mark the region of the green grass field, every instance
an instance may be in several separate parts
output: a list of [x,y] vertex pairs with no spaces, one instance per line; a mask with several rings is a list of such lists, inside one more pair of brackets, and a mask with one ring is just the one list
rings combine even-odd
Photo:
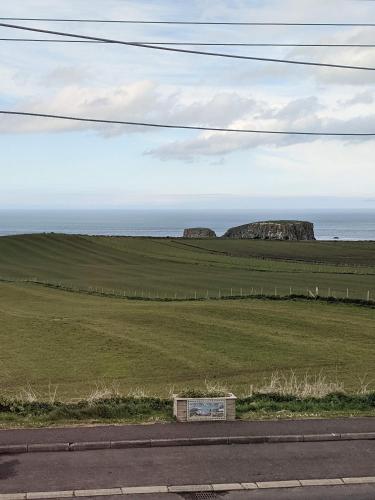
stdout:
[[117,290],[128,294],[177,297],[194,296],[212,296],[237,294],[242,290],[245,295],[253,290],[270,294],[287,294],[292,286],[292,293],[303,294],[318,287],[320,295],[331,294],[342,298],[349,292],[350,297],[364,299],[368,295],[375,297],[375,243],[365,242],[354,243],[338,242],[282,242],[238,240],[200,240],[100,237],[55,235],[0,237],[0,278],[36,279],[82,287],[102,288],[106,291]]
[[318,302],[279,302],[252,299],[239,301],[172,302],[166,303],[131,301],[74,294],[35,286],[3,283],[0,287],[0,364],[2,389],[14,394],[29,384],[45,394],[49,383],[58,385],[59,396],[66,398],[83,396],[98,382],[110,383],[115,379],[123,391],[142,387],[149,392],[166,395],[170,388],[201,387],[205,379],[222,383],[239,392],[246,393],[252,384],[259,384],[276,370],[287,372],[292,369],[302,375],[307,371],[314,374],[322,371],[328,378],[343,381],[348,388],[357,388],[360,376],[372,379],[375,375],[375,356],[374,339],[375,309],[342,304],[326,304]]
[[123,391],[139,388],[161,395],[187,387],[201,387],[206,379],[224,384],[238,393],[246,394],[252,385],[259,385],[277,370],[285,374],[291,370],[301,375],[322,373],[330,379],[337,379],[349,389],[358,389],[361,377],[369,381],[375,376],[375,309],[345,304],[329,304],[317,301],[275,301],[259,299],[164,302],[129,300],[67,292],[16,280],[35,279],[87,287],[122,290],[129,294],[142,290],[163,296],[184,298],[193,294],[217,296],[219,288],[223,295],[253,288],[271,292],[278,286],[278,293],[287,292],[290,286],[296,292],[319,286],[321,291],[330,288],[333,293],[363,298],[368,291],[375,297],[375,243],[278,242],[97,237],[53,235],[0,237],[0,278],[15,279],[13,283],[0,282],[0,355],[1,391],[12,395],[30,385],[45,395],[50,384],[58,386],[58,395],[65,399],[85,396],[97,382],[110,384],[115,380]]

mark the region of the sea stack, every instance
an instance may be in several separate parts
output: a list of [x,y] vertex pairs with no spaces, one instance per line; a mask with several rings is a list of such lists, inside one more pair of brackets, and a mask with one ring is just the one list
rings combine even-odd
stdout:
[[245,239],[278,240],[288,240],[292,241],[299,240],[315,240],[314,229],[313,223],[305,221],[297,221],[282,220],[278,221],[266,221],[251,223],[231,228],[223,235],[224,238]]
[[216,238],[216,233],[212,230],[208,228],[202,228],[198,227],[200,228],[189,228],[185,229],[183,234],[183,238],[198,238],[196,239],[203,238],[207,239],[212,238]]

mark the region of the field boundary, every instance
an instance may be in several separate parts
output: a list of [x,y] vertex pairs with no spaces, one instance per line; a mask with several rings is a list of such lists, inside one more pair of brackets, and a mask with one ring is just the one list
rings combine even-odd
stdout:
[[[262,261],[274,261],[289,263],[300,263],[322,265],[329,265],[341,267],[350,267],[353,265],[349,263],[332,263],[320,260],[312,260],[300,258],[284,257],[286,256],[280,257],[276,255],[268,256],[262,256],[258,254],[249,254],[245,257],[253,258]],[[235,256],[228,251],[215,250],[204,246],[194,245],[188,242],[188,239],[184,238],[179,238],[184,241],[179,241],[178,236],[173,238],[179,246],[180,245],[195,248],[214,254],[218,254],[230,257],[244,257],[242,256]],[[337,244],[337,241],[319,239],[321,240],[307,241],[303,241],[304,244],[319,243],[333,243]],[[355,241],[345,240],[341,240],[339,244],[346,243],[365,243],[374,243],[374,240],[361,240]],[[218,237],[219,240],[232,241],[231,238]],[[362,264],[355,264],[355,267],[372,267]],[[277,242],[283,244],[284,240],[280,240]],[[160,238],[163,239],[170,239],[168,238]]]
[[75,452],[92,450],[115,449],[123,449],[193,446],[228,445],[263,444],[302,442],[352,441],[363,440],[375,440],[375,432],[368,432],[364,433],[339,433],[317,434],[274,435],[229,436],[184,438],[133,440],[99,441],[66,443],[62,442],[54,443],[41,443],[9,445],[4,445],[0,446],[0,455],[19,454],[42,452]]
[[253,288],[254,292],[250,294],[243,293],[239,295],[232,292],[228,295],[222,294],[220,289],[217,295],[200,295],[196,292],[190,296],[186,296],[178,297],[176,293],[174,297],[166,294],[157,294],[154,296],[147,296],[143,291],[140,295],[137,290],[133,292],[117,290],[107,290],[101,287],[88,287],[86,288],[67,285],[60,282],[52,282],[35,279],[21,279],[0,277],[0,282],[16,284],[29,284],[62,291],[67,292],[116,299],[120,299],[136,301],[157,302],[179,302],[231,300],[239,300],[258,299],[278,301],[317,301],[334,304],[338,303],[356,305],[375,308],[375,299],[371,298],[370,291],[367,291],[367,298],[358,298],[345,296],[341,297],[334,295],[319,295],[317,288],[306,288],[306,294],[293,293],[287,294],[279,294],[276,286],[274,294],[268,293],[264,293],[262,287],[259,291]]

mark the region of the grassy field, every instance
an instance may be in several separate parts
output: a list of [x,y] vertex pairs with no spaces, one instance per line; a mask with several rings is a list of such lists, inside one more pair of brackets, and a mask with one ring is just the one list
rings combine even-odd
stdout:
[[226,385],[237,393],[248,394],[252,385],[260,385],[276,371],[287,374],[291,369],[298,375],[323,373],[328,379],[341,381],[350,390],[358,389],[361,380],[371,381],[375,375],[375,308],[316,301],[275,301],[259,299],[160,302],[133,300],[68,292],[21,281],[34,279],[62,285],[102,290],[106,293],[115,290],[130,297],[134,294],[155,297],[186,298],[225,295],[255,292],[288,294],[291,286],[293,293],[303,293],[318,286],[320,295],[348,296],[355,298],[375,297],[375,243],[315,242],[277,242],[225,240],[195,240],[75,236],[44,234],[0,238],[0,393],[12,395],[31,385],[44,398],[52,387],[58,386],[58,396],[64,400],[86,396],[96,383],[110,384],[115,380],[122,392],[138,388],[166,397],[170,391],[190,387],[201,387],[206,379]]
[[97,288],[106,291],[116,290],[127,295],[142,295],[156,297],[194,297],[196,292],[198,297],[237,294],[250,294],[251,290],[271,294],[287,294],[291,291],[296,294],[306,294],[308,290],[319,288],[319,294],[343,297],[348,293],[350,297],[364,299],[369,294],[375,298],[375,242],[287,242],[232,240],[199,240],[105,237],[53,235],[0,237],[0,278],[35,279],[61,283],[68,286]]
[[122,390],[143,388],[152,393],[167,395],[171,389],[177,390],[188,386],[200,388],[205,379],[224,384],[239,393],[247,394],[252,384],[260,384],[276,370],[286,373],[292,369],[301,376],[307,371],[315,375],[321,371],[330,379],[342,381],[348,389],[357,388],[361,377],[371,380],[375,377],[375,309],[342,304],[327,304],[319,302],[280,302],[253,299],[238,301],[169,302],[165,303],[122,300],[68,293],[28,284],[11,284],[1,283],[0,288],[0,354],[1,388],[3,393],[15,394],[28,384],[47,395],[49,384],[58,385],[59,398],[84,397],[97,382],[111,383],[115,379]]

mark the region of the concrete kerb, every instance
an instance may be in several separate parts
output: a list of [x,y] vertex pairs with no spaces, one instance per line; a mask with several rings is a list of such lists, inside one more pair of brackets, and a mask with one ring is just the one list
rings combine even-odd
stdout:
[[298,480],[286,480],[282,481],[275,481],[261,482],[257,482],[256,484],[259,489],[265,489],[286,488],[290,488],[301,487],[302,483]]
[[74,491],[72,490],[70,491],[66,491],[44,492],[31,492],[26,494],[26,498],[27,500],[44,499],[52,499],[54,498],[59,499],[66,498],[70,498],[74,496]]
[[[330,434],[321,434],[315,435],[313,434],[309,435],[305,435],[303,436],[303,440],[304,442],[323,441],[325,441],[345,440],[345,436],[343,438],[341,434],[332,433]],[[375,434],[374,437],[375,439]]]
[[212,484],[164,486],[124,487],[118,487],[103,489],[78,490],[62,491],[41,492],[19,493],[0,494],[0,500],[40,500],[45,499],[89,497],[122,495],[124,496],[133,495],[147,495],[161,493],[183,493],[206,492],[223,492],[241,490],[261,490],[291,488],[307,488],[325,486],[346,486],[356,484],[375,484],[375,477],[369,477],[336,478],[324,479],[302,479],[274,481],[268,481],[244,483]]
[[1,445],[0,448],[0,455],[3,454],[21,454],[26,453],[28,452],[28,448],[27,444],[24,444],[20,445]]
[[105,441],[99,442],[101,441],[97,442],[79,442],[71,443],[69,446],[69,451],[84,451],[91,450],[110,449],[111,447],[111,442],[109,441]]
[[136,448],[146,448],[151,447],[151,440],[124,440],[120,441],[111,441],[111,449],[117,449]]
[[161,447],[192,446],[201,446],[245,444],[280,443],[303,442],[317,442],[334,441],[357,440],[375,440],[375,432],[368,432],[366,433],[344,433],[292,435],[247,436],[234,436],[187,438],[156,439],[138,440],[101,441],[91,442],[55,443],[17,444],[19,445],[0,445],[0,455],[7,454],[19,454],[35,452],[72,452],[92,450],[138,448]]
[[166,486],[146,486],[144,487],[134,487],[122,488],[122,493],[126,495],[147,494],[168,493],[168,487]]
[[74,491],[74,496],[77,497],[86,497],[101,496],[105,496],[122,495],[123,493],[122,489],[120,488],[110,488],[112,489],[108,489],[86,490],[78,490]]
[[345,484],[341,478],[335,478],[333,479],[313,479],[301,480],[300,482],[302,486],[326,486],[341,485]]
[[27,450],[29,453],[36,452],[48,452],[65,451],[69,451],[70,448],[69,443],[42,443],[40,444],[31,444],[27,445]]

